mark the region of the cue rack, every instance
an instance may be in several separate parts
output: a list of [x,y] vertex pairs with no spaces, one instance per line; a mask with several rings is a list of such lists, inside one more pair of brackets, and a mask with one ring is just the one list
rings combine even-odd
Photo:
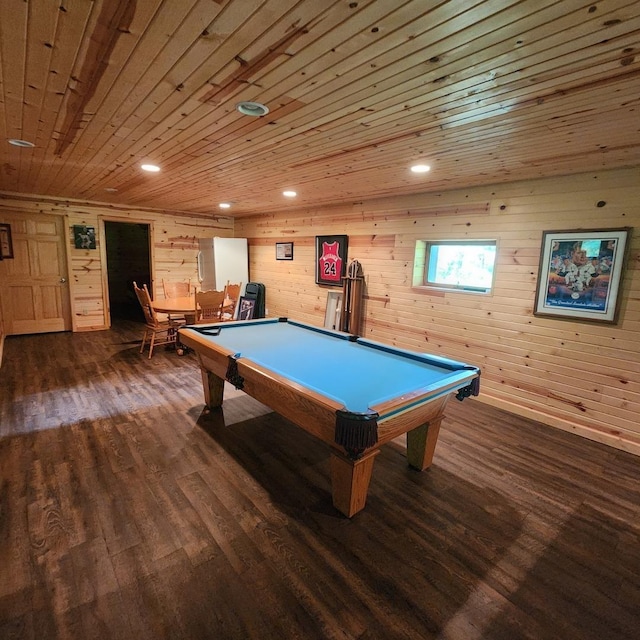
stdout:
[[362,316],[364,285],[364,277],[361,263],[354,259],[349,264],[347,268],[347,274],[343,279],[343,306],[340,321],[340,330],[355,335],[359,335]]

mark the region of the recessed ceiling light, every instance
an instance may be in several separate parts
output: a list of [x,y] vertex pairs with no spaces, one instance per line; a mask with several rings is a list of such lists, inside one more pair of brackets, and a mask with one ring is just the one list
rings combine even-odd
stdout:
[[35,147],[35,144],[31,142],[25,140],[17,139],[8,139],[9,144],[10,144],[14,146],[25,148],[31,148]]
[[297,193],[295,191],[291,190],[285,190],[287,191],[283,191],[283,195],[287,197],[296,197]]
[[422,164],[418,164],[411,167],[411,171],[415,173],[425,173],[430,171],[430,166],[428,165]]
[[160,171],[160,167],[156,165],[148,164],[141,164],[141,169],[148,172],[158,172]]
[[107,192],[110,193],[114,193],[118,191],[117,188],[109,187],[104,189],[106,193]]
[[232,206],[230,205],[232,204],[224,202],[219,204],[219,208],[224,209],[228,209]]
[[240,113],[244,115],[257,117],[265,115],[270,112],[268,107],[260,103],[247,101],[243,101],[236,105],[236,110]]

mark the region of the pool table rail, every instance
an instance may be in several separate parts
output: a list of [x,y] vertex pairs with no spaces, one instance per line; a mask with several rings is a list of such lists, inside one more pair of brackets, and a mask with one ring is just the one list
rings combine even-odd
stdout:
[[[337,410],[343,409],[342,403],[329,398],[260,365],[247,358],[240,357],[236,359],[237,374],[243,379],[242,390],[249,395],[328,444],[335,446],[334,437],[334,428]],[[205,403],[210,408],[222,407],[224,383],[227,378],[228,362],[199,351],[198,355],[205,393]]]
[[370,410],[377,412],[383,419],[394,414],[411,410],[415,407],[435,399],[439,396],[466,389],[463,395],[478,395],[477,382],[480,373],[475,369],[466,369],[460,371],[452,372],[446,379],[446,383],[431,384],[417,388],[398,397],[371,406]]

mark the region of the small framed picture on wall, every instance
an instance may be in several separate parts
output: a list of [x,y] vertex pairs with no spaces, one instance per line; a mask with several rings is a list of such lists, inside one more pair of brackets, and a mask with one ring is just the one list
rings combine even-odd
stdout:
[[342,280],[346,273],[348,245],[348,235],[333,235],[331,236],[316,236],[316,283],[320,285],[338,286],[342,286]]
[[0,260],[10,258],[14,258],[12,239],[11,232],[11,228],[9,224],[3,223],[0,226]]
[[91,226],[79,225],[74,225],[73,227],[74,245],[76,249],[96,249],[96,239],[95,228]]
[[276,243],[276,260],[293,260],[293,242],[282,242],[280,243]]

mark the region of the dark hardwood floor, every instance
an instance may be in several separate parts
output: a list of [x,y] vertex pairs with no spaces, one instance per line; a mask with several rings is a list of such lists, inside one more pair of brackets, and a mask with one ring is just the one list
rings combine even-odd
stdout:
[[326,447],[242,393],[231,390],[222,411],[204,412],[199,372],[193,355],[182,357],[159,347],[150,361],[137,350],[142,325],[126,322],[107,332],[7,337],[0,381],[0,639],[254,639],[431,639],[637,640],[640,636],[640,458],[488,407],[472,399],[450,402],[431,470],[421,473],[407,469],[401,442],[389,444],[377,458],[366,509],[349,521],[333,510],[329,490],[329,456]]

